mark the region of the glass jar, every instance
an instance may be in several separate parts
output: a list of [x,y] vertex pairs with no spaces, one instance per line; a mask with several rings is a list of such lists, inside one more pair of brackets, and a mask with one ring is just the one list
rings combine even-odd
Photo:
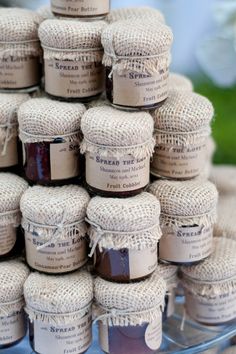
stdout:
[[181,267],[182,275],[182,284],[184,288],[185,296],[185,306],[187,313],[192,319],[205,325],[222,325],[226,323],[235,322],[236,318],[236,272],[235,263],[236,241],[223,238],[214,238],[213,251],[210,257],[198,266],[186,267]]
[[96,311],[95,318],[99,325],[99,332],[100,346],[104,353],[121,354],[155,354],[161,345],[162,337],[162,318],[160,306],[164,303],[165,289],[166,284],[163,279],[154,274],[151,278],[137,283],[127,284],[119,284],[106,281],[98,277],[95,280],[95,301]]
[[212,253],[213,231],[213,226],[216,221],[216,210],[218,198],[218,193],[215,186],[210,182],[197,179],[195,180],[182,182],[176,181],[159,180],[150,185],[149,189],[150,193],[154,194],[160,202],[161,206],[161,219],[160,223],[162,231],[162,236],[159,245],[159,257],[162,262],[174,264],[178,265],[183,264],[189,265],[196,264],[205,259]]
[[87,228],[84,220],[89,199],[88,193],[80,187],[72,185],[58,187],[51,187],[35,186],[29,189],[23,196],[21,201],[22,221],[22,226],[25,232],[26,258],[27,262],[32,269],[51,274],[67,273],[80,268],[87,262],[88,248],[86,236]]
[[[24,291],[26,302],[26,309],[29,319],[29,334],[31,347],[36,354],[50,354],[54,352],[58,354],[70,353],[81,354],[86,352],[92,343],[92,325],[91,304],[93,297],[93,283],[92,276],[86,271],[79,271],[65,276],[50,276],[37,273],[31,273],[25,284]],[[45,296],[45,287],[47,290],[47,296]]]
[[23,286],[25,281],[29,274],[29,270],[24,264],[19,261],[14,260],[16,261],[0,262],[0,280],[1,284],[0,295],[0,350],[6,350],[6,349],[16,345],[24,338],[27,332],[27,323],[24,311],[24,307],[25,303],[22,295],[23,293]]
[[6,8],[1,8],[0,11],[0,64],[1,69],[0,74],[0,91],[17,92],[32,92],[38,89],[41,78],[41,65],[40,63],[41,49],[38,37],[38,29],[39,25],[42,20],[41,16],[35,12],[24,9]]
[[[107,197],[128,197],[136,195],[142,192],[149,183],[150,171],[150,160],[155,142],[153,138],[153,121],[150,114],[143,112],[134,112],[132,113],[119,111],[109,106],[91,108],[83,115],[81,123],[81,128],[84,135],[84,139],[81,145],[81,153],[85,154],[86,158],[86,181],[88,188],[92,193]],[[97,178],[98,174],[100,178]]]
[[54,15],[62,17],[68,17],[84,19],[101,19],[105,17],[109,13],[110,9],[110,0],[81,0],[72,1],[62,0],[51,0],[51,9]]
[[23,234],[19,227],[21,219],[20,208],[20,201],[23,194],[28,187],[28,183],[21,178],[15,175],[8,173],[0,173],[0,193],[1,197],[0,204],[0,260],[4,260],[4,259],[18,256],[23,251],[24,245]]
[[101,95],[104,89],[104,80],[105,82],[104,68],[102,64],[103,50],[101,43],[101,33],[106,24],[104,21],[87,22],[60,20],[53,19],[44,21],[39,28],[39,35],[44,52],[45,82],[45,92],[52,98],[64,101],[76,101],[85,103],[95,99]]
[[[104,57],[103,62],[106,67],[106,85],[107,97],[116,108],[131,110],[149,110],[158,107],[165,101],[168,96],[168,82],[170,58],[170,49],[173,37],[170,28],[155,19],[146,21],[136,20],[117,21],[107,26],[102,33],[102,42],[104,49]],[[143,41],[139,42],[142,37]]]
[[161,235],[161,231],[159,226],[160,206],[156,198],[148,193],[144,192],[139,195],[130,198],[122,199],[96,197],[91,200],[87,209],[87,221],[91,226],[89,232],[92,250],[90,255],[95,252],[94,262],[95,266],[95,271],[103,278],[112,281],[123,282],[138,281],[149,277],[155,270],[157,266],[157,245]]
[[74,104],[52,101],[46,98],[35,98],[23,104],[20,108],[18,113],[20,130],[20,138],[23,144],[24,153],[23,154],[23,164],[26,179],[32,184],[53,185],[61,185],[73,182],[79,182],[84,173],[84,163],[79,151],[81,138],[80,123],[81,118],[85,111],[85,106],[81,104]]

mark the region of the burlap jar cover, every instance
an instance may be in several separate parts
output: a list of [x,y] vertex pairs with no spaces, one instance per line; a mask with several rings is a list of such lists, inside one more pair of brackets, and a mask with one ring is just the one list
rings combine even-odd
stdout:
[[[124,328],[121,332],[125,332],[131,326],[144,326],[143,335],[145,341],[145,347],[156,351],[160,346],[162,338],[162,315],[161,313],[164,308],[164,300],[166,289],[166,282],[155,272],[149,279],[135,283],[125,284],[121,284],[107,281],[100,278],[95,278],[95,299],[94,314],[95,320],[99,325],[99,329],[100,345],[103,351],[107,353],[117,353],[117,338],[112,336],[112,328],[119,326]],[[127,348],[128,354],[129,342],[129,336],[124,334],[122,341],[122,348]],[[133,337],[132,340],[131,346],[135,345]],[[140,349],[138,346],[137,351],[138,354]]]
[[[150,158],[153,152],[155,141],[153,137],[153,123],[152,118],[148,113],[142,112],[135,112],[131,113],[117,110],[108,106],[96,107],[87,111],[82,118],[81,124],[81,128],[84,135],[84,139],[81,145],[81,152],[86,154],[86,180],[88,185],[99,190],[111,192],[123,192],[139,190],[146,186],[149,182]],[[99,180],[97,177],[99,173]]]
[[207,139],[206,144],[205,167],[201,170],[200,174],[196,177],[194,178],[197,178],[205,180],[209,180],[211,175],[211,171],[213,167],[213,159],[216,149],[216,144],[212,136],[211,136]]
[[[91,200],[88,206],[87,213],[87,221],[91,226],[89,232],[92,247],[91,254],[92,256],[97,246],[101,253],[109,250],[117,250],[128,249],[127,261],[129,266],[129,279],[135,280],[146,276],[154,272],[157,266],[157,245],[161,236],[161,232],[159,224],[160,209],[160,205],[156,198],[148,193],[144,192],[139,195],[134,197],[124,199],[116,198],[106,198],[96,197]],[[112,269],[105,268],[108,273],[106,277],[107,279]],[[119,263],[117,256],[114,264]],[[122,264],[120,266],[124,272]]]
[[28,189],[21,199],[22,225],[25,231],[26,253],[27,263],[34,269],[48,273],[65,273],[79,268],[85,264],[87,260],[87,246],[85,237],[87,229],[85,222],[86,209],[89,201],[89,195],[83,188],[76,186],[69,185],[61,187],[49,187],[35,186]]
[[163,234],[159,246],[159,257],[164,261],[176,263],[187,263],[199,261],[205,258],[211,254],[212,250],[213,225],[216,221],[216,210],[218,195],[216,188],[211,182],[199,180],[194,180],[182,182],[176,181],[159,180],[150,185],[149,191],[156,196],[160,202],[161,208],[160,224],[162,229]]
[[23,338],[26,334],[26,327],[24,313],[24,306],[25,304],[23,296],[23,286],[29,274],[29,270],[24,264],[17,260],[12,261],[4,262],[0,262],[0,281],[1,285],[0,290],[0,346],[11,345]]
[[109,13],[110,9],[110,0],[77,0],[73,1],[63,0],[51,0],[51,9],[54,14],[58,16],[62,16],[84,18],[84,19],[103,18]]
[[183,75],[179,75],[181,74],[171,72],[169,76],[169,90],[182,91],[192,92],[193,90],[193,84],[189,78]]
[[[25,147],[25,158],[24,165],[27,170],[26,175],[30,180],[31,171],[29,171],[32,165],[29,164],[29,159],[36,160],[37,156],[29,156],[27,149],[28,144],[50,142],[50,147],[49,151],[50,157],[50,181],[68,179],[81,175],[81,168],[79,162],[79,147],[81,139],[80,123],[82,116],[86,110],[84,105],[53,101],[46,98],[35,98],[21,105],[18,113],[19,125],[19,136]],[[61,139],[60,142],[54,143],[56,139]]]
[[42,19],[40,15],[29,10],[16,8],[0,8],[0,65],[1,69],[0,80],[0,89],[11,89],[15,90],[31,88],[35,89],[34,87],[38,85],[40,81],[40,63],[41,49],[38,37],[38,28]]
[[110,83],[107,87],[107,97],[111,100],[113,105],[121,106],[133,109],[154,107],[159,103],[165,100],[168,95],[168,79],[170,59],[170,48],[172,43],[173,37],[172,33],[169,27],[154,19],[149,21],[139,20],[135,20],[117,21],[107,26],[102,33],[102,42],[104,49],[104,55],[103,62],[106,67],[108,67]]
[[106,25],[104,21],[90,22],[85,22],[49,19],[43,22],[39,29],[39,35],[44,52],[45,72],[45,91],[50,95],[66,99],[70,98],[75,99],[84,99],[93,97],[101,94],[104,88],[104,69],[102,63],[103,49],[101,43],[101,33]]
[[228,195],[236,194],[236,167],[232,165],[217,165],[212,167],[210,176],[210,180],[214,183],[216,184],[218,190],[220,195]]
[[177,288],[178,282],[178,278],[177,273],[178,269],[177,266],[172,265],[158,264],[157,271],[156,271],[166,282],[167,286],[166,299],[166,303],[165,310],[166,318],[170,317],[174,314],[175,310],[175,289]]
[[32,273],[27,280],[24,287],[24,293],[26,304],[26,311],[33,329],[32,331],[34,338],[34,350],[39,353],[50,354],[55,353],[59,354],[70,353],[84,353],[89,347],[92,341],[92,327],[91,304],[93,297],[93,281],[91,275],[85,271],[78,271],[65,276],[52,276],[36,273]]
[[147,6],[142,6],[138,7],[120,8],[112,10],[108,15],[106,19],[109,23],[111,23],[122,20],[134,20],[138,19],[151,21],[150,20],[150,19],[160,21],[158,22],[165,23],[165,19],[163,14],[158,10]]
[[21,104],[30,98],[27,94],[10,94],[0,93],[0,168],[6,168],[14,166],[18,164],[18,152],[17,143],[18,129],[17,112]]
[[206,162],[206,143],[211,131],[210,127],[210,123],[213,117],[214,112],[213,107],[207,98],[191,92],[171,91],[168,98],[164,104],[152,114],[155,124],[156,146],[151,166],[151,173],[156,176],[177,179],[189,179],[198,176],[204,167]]
[[183,275],[182,281],[185,291],[187,313],[196,321],[213,325],[235,320],[236,316],[236,260],[235,256],[236,248],[236,241],[223,238],[214,238],[214,249],[212,254],[209,258],[199,265],[190,267],[183,267],[181,268]]
[[224,237],[232,239],[236,241],[236,222],[235,224],[236,216],[236,199],[234,195],[222,195],[224,196],[220,196],[218,206],[218,215],[216,223],[214,226],[214,236],[220,237]]
[[21,178],[15,175],[8,173],[1,173],[0,176],[0,257],[8,254],[14,247],[16,243],[17,237],[17,232],[16,228],[20,225],[21,221],[20,204],[20,200],[22,195],[28,187],[28,183]]
[[39,15],[44,19],[42,20],[51,19],[55,18],[55,17],[52,12],[51,9],[50,5],[45,5],[40,7],[36,10]]

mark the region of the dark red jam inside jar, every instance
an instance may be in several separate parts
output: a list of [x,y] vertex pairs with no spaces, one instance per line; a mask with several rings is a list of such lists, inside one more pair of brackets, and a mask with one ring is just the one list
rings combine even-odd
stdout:
[[[60,173],[60,179],[53,178],[52,171],[52,166],[51,164],[53,157],[51,153],[51,145],[64,143],[63,139],[60,138],[53,141],[55,142],[24,143],[24,148],[25,153],[24,160],[24,173],[26,178],[31,184],[54,185],[63,185],[66,183],[76,183],[80,182],[83,176],[84,172],[84,160],[83,156],[76,152],[76,164],[78,163],[75,174],[74,171],[72,177],[61,178],[62,175]],[[62,159],[61,161],[60,169],[64,168]],[[60,159],[59,154],[56,158]],[[77,149],[79,150],[79,146]]]
[[113,81],[113,77],[109,75],[112,71],[112,68],[110,67],[106,67],[106,94],[107,98],[111,103],[113,105],[117,108],[122,110],[153,110],[159,107],[164,103],[166,99],[163,100],[163,101],[153,104],[143,106],[139,106],[131,107],[115,104],[114,105],[114,100]]
[[[18,256],[21,256],[24,250],[25,246],[24,235],[23,231],[21,227],[17,227],[19,228],[16,228],[16,241],[13,247],[9,252],[2,254],[1,253],[1,242],[0,245],[0,261],[3,261],[14,258]],[[1,227],[0,230],[1,232]]]
[[118,192],[113,192],[97,189],[93,187],[88,184],[86,184],[86,187],[91,197],[95,196],[99,195],[98,196],[110,198],[125,198],[135,196],[143,192],[147,186],[146,187],[135,190],[130,191]]
[[86,103],[88,103],[94,100],[98,100],[101,95],[101,93],[100,93],[96,95],[86,97],[78,98],[80,97],[73,98],[75,97],[61,97],[50,94],[47,91],[46,93],[47,95],[50,99],[59,101],[68,102]]
[[10,348],[17,345],[23,340],[26,335],[27,331],[27,319],[25,313],[23,313],[23,323],[24,329],[23,327],[22,331],[24,334],[21,338],[16,341],[7,343],[8,344],[3,344],[1,345],[0,343],[0,351],[4,354],[6,349]]

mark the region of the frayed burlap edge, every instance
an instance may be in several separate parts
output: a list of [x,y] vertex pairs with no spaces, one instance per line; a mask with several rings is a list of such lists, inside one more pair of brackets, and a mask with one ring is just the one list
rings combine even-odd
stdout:
[[203,144],[207,142],[207,138],[211,135],[211,129],[212,128],[208,127],[204,129],[203,129],[198,132],[186,132],[188,133],[183,132],[182,134],[179,132],[158,132],[157,128],[154,132],[154,134],[156,141],[156,145],[161,145],[161,144],[170,146],[170,150],[172,146],[182,146],[182,147],[194,145]]
[[66,50],[66,51],[62,49],[53,50],[53,48],[51,49],[44,48],[44,59],[47,60],[59,60],[63,61],[66,60],[82,62],[102,62],[103,54],[103,50],[102,48],[96,51],[93,49],[80,52],[80,50],[71,50],[73,51]]
[[0,304],[0,317],[7,317],[11,315],[16,312],[19,312],[23,310],[25,305],[25,302],[23,297],[22,297],[18,300],[20,301],[13,302],[12,304],[8,303],[9,304],[3,304],[5,303]]
[[179,216],[163,215],[161,212],[160,218],[160,222],[161,228],[167,227],[178,228],[184,226],[189,226],[196,225],[206,227],[212,227],[215,223],[217,219],[217,211],[216,209],[212,210],[212,211],[200,216],[199,215],[195,216]]
[[62,133],[60,137],[60,134],[53,136],[46,136],[36,135],[32,135],[23,131],[20,129],[19,133],[19,137],[22,142],[25,143],[30,143],[49,142],[55,142],[53,141],[57,138],[62,138],[64,142],[77,142],[80,144],[82,139],[82,135],[81,131],[69,133],[64,135]]

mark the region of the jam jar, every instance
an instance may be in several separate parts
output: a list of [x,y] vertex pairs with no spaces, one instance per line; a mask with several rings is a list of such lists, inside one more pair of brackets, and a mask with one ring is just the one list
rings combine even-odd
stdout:
[[89,232],[92,250],[91,254],[94,253],[94,258],[95,270],[101,277],[111,281],[124,282],[137,281],[148,277],[154,272],[157,266],[157,247],[161,234],[159,223],[160,209],[160,205],[157,199],[152,195],[144,191],[142,194],[132,197],[123,199],[119,198],[110,198],[96,197],[91,199],[87,209],[87,221],[91,226]]
[[21,178],[13,174],[9,173],[0,173],[0,196],[1,194],[0,203],[0,260],[2,260],[20,255],[23,250],[24,246],[24,239],[22,231],[19,226],[21,222],[20,203],[21,197],[28,187],[27,182]]
[[23,286],[29,274],[29,269],[23,263],[17,260],[0,262],[0,281],[1,285],[0,290],[0,351],[5,352],[6,349],[16,345],[24,338],[27,332],[27,323],[24,311],[25,302],[23,296]]
[[155,273],[150,278],[139,282],[128,284],[123,284],[106,281],[99,277],[95,279],[95,320],[99,326],[99,336],[100,346],[104,353],[121,354],[154,354],[159,349],[162,339],[162,314],[161,309],[164,304],[164,300],[166,289],[165,281]]
[[0,93],[0,172],[12,172],[19,173],[21,169],[21,156],[20,152],[21,148],[21,145],[18,139],[18,127],[17,112],[21,104],[31,97],[27,94],[14,94]]
[[138,7],[123,7],[111,10],[106,19],[108,23],[112,23],[117,21],[130,20],[134,20],[139,19],[143,20],[150,21],[150,19],[158,21],[161,23],[165,23],[165,19],[163,14],[158,10],[152,7],[144,6],[140,6]]
[[169,90],[172,91],[172,90],[177,91],[183,91],[192,92],[194,89],[192,81],[187,77],[178,73],[170,72],[169,77]]
[[85,103],[99,97],[104,90],[105,80],[104,68],[102,64],[103,50],[101,43],[101,33],[106,25],[105,21],[84,22],[73,20],[69,20],[48,19],[42,23],[39,29],[39,35],[44,52],[45,89],[46,93],[52,98],[64,101],[77,101]]
[[196,180],[187,181],[183,182],[177,181],[159,180],[151,184],[149,188],[149,192],[156,196],[160,203],[161,207],[160,223],[163,235],[160,240],[159,247],[159,257],[162,262],[177,264],[186,264],[191,265],[199,262],[210,256],[212,251],[213,233],[213,226],[216,221],[217,213],[216,211],[218,198],[218,193],[214,184],[208,181]]
[[126,112],[114,109],[113,107],[105,106],[90,109],[82,116],[81,127],[84,137],[81,146],[81,152],[85,154],[86,158],[86,181],[89,191],[93,194],[97,194],[106,197],[129,197],[141,193],[148,184],[150,175],[150,158],[152,155],[155,143],[153,136],[153,121],[151,115],[145,112]]
[[29,333],[30,343],[34,353],[41,354],[53,354],[51,353],[63,354],[68,353],[81,354],[86,352],[92,343],[92,315],[93,283],[92,276],[85,270],[75,272],[65,276],[61,275],[54,275],[54,276],[37,273],[31,273],[24,286],[24,293],[26,304],[26,311],[28,315],[29,323]]
[[77,0],[73,1],[69,0],[51,0],[51,10],[55,16],[64,17],[68,17],[91,20],[93,19],[96,20],[104,18],[109,13],[110,9],[110,0]]
[[52,274],[67,273],[73,271],[82,267],[87,261],[88,248],[86,235],[87,229],[85,222],[86,209],[89,201],[89,195],[83,188],[73,185],[66,185],[68,186],[57,187],[35,186],[27,190],[24,194],[21,200],[22,222],[22,226],[25,232],[26,258],[27,262],[31,268],[43,272]]
[[227,239],[222,237],[223,238],[214,238],[213,247],[213,251],[210,257],[201,264],[197,266],[185,267],[181,267],[182,277],[182,284],[184,288],[186,301],[185,302],[186,311],[189,316],[196,321],[211,326],[216,325],[220,325],[231,322],[235,323],[236,317],[236,263],[235,259],[236,245],[236,240]]
[[206,98],[198,94],[188,91],[179,91],[175,90],[169,92],[169,96],[165,103],[158,109],[153,112],[156,141],[155,153],[154,153],[151,164],[151,174],[159,178],[159,177],[177,180],[185,180],[194,178],[201,174],[207,164],[207,144],[211,131],[210,124],[214,115],[214,110],[210,101]]
[[82,104],[75,104],[53,101],[46,98],[35,98],[21,105],[18,114],[20,134],[19,135],[23,145],[23,162],[26,179],[32,184],[55,185],[59,185],[72,182],[77,182],[83,176],[83,161],[80,155],[80,145],[81,137],[80,124],[81,118],[87,108]]
[[39,86],[41,78],[41,57],[42,53],[38,36],[38,29],[39,25],[43,19],[38,13],[29,10],[17,8],[1,8],[0,13],[0,91],[17,92],[34,92]]
[[142,20],[127,20],[114,22],[106,27],[102,33],[102,44],[104,48],[104,55],[103,62],[106,68],[106,87],[107,97],[116,108],[130,110],[146,110],[153,109],[160,106],[164,102],[168,96],[168,84],[170,57],[170,52],[173,36],[170,28],[155,19],[146,21]]

